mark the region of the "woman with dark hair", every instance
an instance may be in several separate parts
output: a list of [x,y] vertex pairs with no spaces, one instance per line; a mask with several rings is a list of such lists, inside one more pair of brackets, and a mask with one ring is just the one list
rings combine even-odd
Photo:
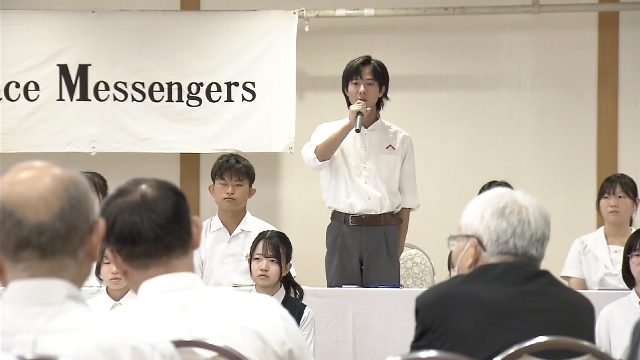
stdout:
[[92,171],[83,171],[82,173],[86,178],[92,188],[96,194],[100,204],[108,194],[108,185],[106,179],[100,174],[96,172]]
[[88,300],[87,303],[91,309],[97,312],[107,312],[116,308],[136,298],[136,294],[130,290],[130,287],[126,280],[121,276],[115,266],[106,255],[104,244],[99,249],[99,255],[94,272],[97,279],[102,282],[105,286],[98,295]]
[[314,352],[314,339],[315,321],[313,312],[303,303],[304,291],[301,286],[297,283],[290,272],[292,256],[292,244],[285,233],[275,230],[267,230],[259,233],[251,246],[249,255],[249,266],[251,277],[255,283],[253,290],[251,291],[271,296],[283,305],[297,322],[306,341],[312,353]]
[[636,230],[629,238],[625,245],[622,267],[622,277],[627,287],[632,290],[629,295],[611,303],[603,309],[598,317],[596,325],[596,343],[614,358],[619,359],[624,358],[634,326],[640,316],[640,230]]
[[596,204],[596,208],[604,220],[604,225],[592,233],[583,236],[575,240],[572,245],[561,273],[562,278],[568,281],[568,286],[575,290],[622,289],[627,288],[621,275],[621,269],[623,261],[622,251],[631,233],[635,230],[632,226],[640,203],[638,196],[638,188],[634,180],[627,175],[619,173],[610,176],[604,180],[600,187]]

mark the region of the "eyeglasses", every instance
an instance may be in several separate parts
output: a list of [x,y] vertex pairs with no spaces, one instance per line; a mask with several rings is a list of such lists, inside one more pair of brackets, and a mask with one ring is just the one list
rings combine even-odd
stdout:
[[[486,247],[485,247],[483,242],[480,237],[476,235],[464,234],[457,234],[455,235],[449,235],[447,239],[447,242],[449,250],[453,250],[453,249],[460,238],[465,239],[465,241],[469,241],[471,238],[476,239],[482,250],[486,252]],[[639,257],[640,259],[640,255],[639,253]]]
[[635,252],[628,255],[627,255],[629,259],[630,262],[636,265],[640,265],[640,252]]

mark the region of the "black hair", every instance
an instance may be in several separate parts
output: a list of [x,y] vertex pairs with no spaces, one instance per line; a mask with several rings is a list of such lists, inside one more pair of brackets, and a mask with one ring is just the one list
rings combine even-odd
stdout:
[[240,155],[235,153],[227,153],[220,156],[213,165],[211,171],[211,179],[213,183],[216,180],[225,180],[225,176],[229,176],[233,179],[241,181],[248,179],[250,187],[252,187],[255,181],[255,170],[252,164],[247,159]]
[[290,272],[283,276],[283,267],[290,263],[292,259],[292,245],[290,240],[285,233],[275,230],[267,230],[259,233],[253,242],[250,248],[249,265],[251,274],[251,260],[255,253],[257,245],[262,241],[262,256],[269,258],[274,258],[280,267],[281,277],[281,282],[286,293],[299,300],[302,301],[304,297],[304,291],[301,286],[297,283]]
[[[596,208],[599,214],[601,214],[600,210],[600,200],[606,195],[613,195],[618,185],[623,192],[623,193],[631,199],[635,204],[638,197],[638,187],[634,180],[628,175],[621,173],[616,173],[606,178],[602,183],[599,190],[596,204]],[[633,215],[630,219],[630,226],[633,226]]]
[[345,98],[348,109],[352,105],[349,100],[348,95],[346,94],[349,84],[352,80],[361,78],[362,70],[365,67],[369,67],[375,80],[377,81],[380,89],[384,87],[383,95],[379,97],[376,103],[376,108],[378,112],[383,109],[384,105],[389,99],[388,95],[389,85],[389,74],[385,65],[382,61],[375,59],[368,55],[364,55],[350,61],[345,68],[342,75],[342,92]]
[[191,250],[192,232],[190,211],[185,196],[177,186],[165,180],[138,178],[129,181],[120,187],[106,199],[102,206],[101,216],[106,220],[106,231],[104,241],[104,246],[113,250],[131,267],[139,269],[146,269],[168,259],[173,259],[189,255]]
[[[632,253],[640,250],[640,229],[633,232],[630,236],[625,245],[623,253],[622,270],[621,268],[622,276],[623,280],[629,289],[633,289],[636,285],[636,280],[633,275],[630,268],[630,260],[629,255]],[[640,279],[637,280],[640,281]]]
[[106,249],[104,242],[100,244],[100,247],[98,253],[98,257],[97,259],[94,273],[96,277],[100,282],[104,281],[101,276],[101,272],[102,264],[104,260]]
[[96,172],[92,171],[83,171],[82,173],[86,178],[89,182],[91,188],[94,190],[100,201],[104,200],[107,196],[109,190],[107,180],[100,174]]
[[452,251],[450,251],[448,255],[447,263],[447,267],[450,272],[454,267],[452,261]]
[[500,181],[496,180],[492,180],[483,185],[480,189],[478,193],[478,195],[479,195],[491,189],[499,187],[503,187],[508,188],[513,190],[513,189],[512,185],[505,181],[500,180]]

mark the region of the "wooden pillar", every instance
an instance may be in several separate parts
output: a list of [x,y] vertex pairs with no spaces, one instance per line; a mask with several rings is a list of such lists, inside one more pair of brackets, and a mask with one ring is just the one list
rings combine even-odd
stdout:
[[[619,12],[599,12],[598,17],[598,83],[597,106],[597,192],[600,185],[605,178],[617,172],[618,164],[618,102],[619,96],[618,92],[619,74]],[[598,226],[602,226],[604,219],[597,213]],[[618,2],[618,0],[600,0],[600,2]]]
[[[199,215],[200,205],[200,154],[182,153],[180,156],[180,189],[184,192],[189,204],[190,210],[193,215]],[[180,0],[180,10],[191,11],[196,11],[200,10],[200,0]]]

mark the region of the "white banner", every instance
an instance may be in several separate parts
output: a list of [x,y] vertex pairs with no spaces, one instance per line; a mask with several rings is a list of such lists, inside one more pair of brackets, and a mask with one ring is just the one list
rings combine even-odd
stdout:
[[295,129],[296,79],[296,43],[297,15],[286,11],[221,12],[137,11],[107,12],[50,11],[0,11],[0,126],[0,152],[184,152],[205,153],[232,150],[251,152],[287,152],[293,145]]

